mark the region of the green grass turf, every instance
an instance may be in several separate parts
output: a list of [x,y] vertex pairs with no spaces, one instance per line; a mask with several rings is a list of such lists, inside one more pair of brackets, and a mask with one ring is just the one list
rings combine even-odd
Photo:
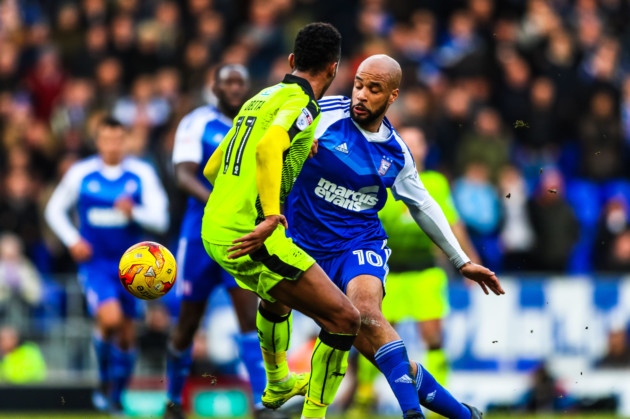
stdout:
[[[103,415],[91,412],[66,414],[54,413],[47,414],[39,412],[35,413],[0,413],[0,419],[111,419],[112,417],[107,415]],[[604,414],[600,415],[596,414],[582,415],[575,414],[557,415],[522,415],[518,414],[508,415],[484,415],[484,419],[560,419],[564,418],[577,419],[619,419],[619,416]],[[371,416],[364,419],[394,419],[398,417],[384,416]],[[208,417],[188,416],[188,419],[206,419]],[[160,419],[155,417],[137,417],[133,419]],[[342,416],[330,415],[329,419],[342,419]],[[233,419],[250,419],[247,417],[241,418],[230,418]]]

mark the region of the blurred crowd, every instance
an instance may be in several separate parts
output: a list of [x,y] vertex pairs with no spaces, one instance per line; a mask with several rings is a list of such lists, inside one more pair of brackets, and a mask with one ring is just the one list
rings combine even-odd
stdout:
[[1,300],[14,292],[29,305],[39,303],[38,276],[75,271],[73,261],[41,220],[42,209],[53,188],[72,162],[93,153],[92,134],[95,121],[110,113],[129,128],[129,152],[155,164],[171,197],[171,234],[160,239],[174,247],[184,200],[174,187],[170,161],[174,131],[181,117],[194,107],[214,100],[210,89],[214,66],[222,62],[241,62],[252,71],[252,91],[280,80],[289,69],[286,58],[295,32],[306,22],[321,20],[333,23],[344,36],[340,72],[328,93],[350,95],[356,65],[369,54],[386,53],[400,61],[404,75],[400,97],[387,114],[397,127],[420,127],[431,147],[426,167],[444,172],[451,182],[454,201],[485,264],[499,272],[621,273],[630,269],[630,3],[620,0],[421,0],[407,1],[385,0],[70,0],[53,2],[41,0],[4,0],[0,5],[0,295]]

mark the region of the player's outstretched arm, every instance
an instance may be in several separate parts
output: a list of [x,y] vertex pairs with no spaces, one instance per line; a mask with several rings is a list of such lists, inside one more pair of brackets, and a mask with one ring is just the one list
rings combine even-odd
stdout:
[[488,288],[496,295],[506,294],[494,272],[484,266],[469,262],[463,265],[459,270],[463,276],[473,281],[478,283],[487,296],[489,293]]
[[266,219],[255,227],[254,232],[233,241],[235,245],[229,249],[230,253],[229,258],[234,259],[250,253],[261,247],[265,241],[281,222],[287,228],[286,218],[280,212],[280,194],[282,173],[283,153],[290,147],[290,138],[288,132],[281,127],[273,125],[269,128],[256,147],[256,184],[262,209]]

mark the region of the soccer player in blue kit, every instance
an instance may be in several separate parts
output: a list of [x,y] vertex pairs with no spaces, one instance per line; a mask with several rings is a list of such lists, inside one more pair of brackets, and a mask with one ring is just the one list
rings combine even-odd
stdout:
[[284,413],[262,407],[261,397],[266,385],[266,377],[256,329],[256,317],[258,298],[255,294],[239,287],[233,278],[208,256],[204,248],[200,234],[204,207],[213,188],[203,174],[204,165],[232,126],[232,120],[248,97],[249,87],[249,73],[242,65],[224,64],[217,67],[212,89],[217,101],[216,105],[205,105],[194,110],[183,118],[177,129],[172,159],[175,166],[175,176],[178,187],[188,195],[187,206],[182,223],[177,254],[178,267],[177,294],[181,300],[178,321],[170,337],[167,359],[167,405],[163,419],[181,419],[185,417],[181,405],[182,391],[192,363],[191,352],[193,339],[205,311],[208,299],[217,286],[225,286],[230,296],[238,319],[241,332],[237,339],[241,358],[248,372],[252,391],[255,419],[287,417]]
[[498,296],[504,292],[495,274],[485,267],[471,263],[454,236],[441,209],[422,185],[409,150],[385,116],[387,109],[397,99],[401,77],[401,68],[395,60],[385,55],[375,55],[364,60],[357,70],[351,99],[343,97],[326,97],[319,101],[323,113],[314,137],[318,139],[317,153],[305,163],[289,197],[286,212],[290,235],[297,244],[313,256],[339,288],[344,291],[361,314],[361,327],[354,346],[377,366],[385,376],[397,399],[405,418],[423,418],[420,404],[448,418],[467,419],[482,416],[478,409],[459,402],[419,364],[408,359],[405,346],[395,329],[382,316],[381,303],[384,296],[388,257],[387,236],[378,217],[378,212],[384,205],[387,198],[387,188],[391,188],[394,198],[405,203],[415,221],[444,252],[462,275],[478,283],[487,295],[489,289]]
[[[48,225],[66,246],[78,266],[78,276],[86,298],[89,312],[96,322],[93,340],[98,367],[100,385],[93,395],[93,402],[97,409],[114,413],[122,413],[121,396],[132,375],[135,358],[134,343],[135,337],[134,320],[137,316],[137,300],[121,286],[118,274],[118,268],[120,257],[128,247],[146,238],[144,230],[162,234],[168,229],[168,200],[162,185],[153,167],[139,159],[125,155],[126,130],[116,119],[106,118],[98,124],[95,141],[97,155],[84,159],[73,164],[54,191],[46,207],[45,214]],[[78,217],[78,228],[74,225],[70,213],[73,209]]]

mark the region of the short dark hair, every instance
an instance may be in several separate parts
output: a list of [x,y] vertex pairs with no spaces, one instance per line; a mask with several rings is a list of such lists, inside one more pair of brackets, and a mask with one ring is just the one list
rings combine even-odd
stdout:
[[117,119],[112,116],[108,115],[108,116],[103,117],[100,121],[98,125],[99,127],[116,128],[124,128],[124,125]]
[[330,24],[321,22],[315,22],[304,26],[298,33],[295,40],[293,52],[295,56],[295,66],[297,70],[307,72],[317,72],[325,69],[331,63],[339,61],[341,52],[341,35],[337,29]]

